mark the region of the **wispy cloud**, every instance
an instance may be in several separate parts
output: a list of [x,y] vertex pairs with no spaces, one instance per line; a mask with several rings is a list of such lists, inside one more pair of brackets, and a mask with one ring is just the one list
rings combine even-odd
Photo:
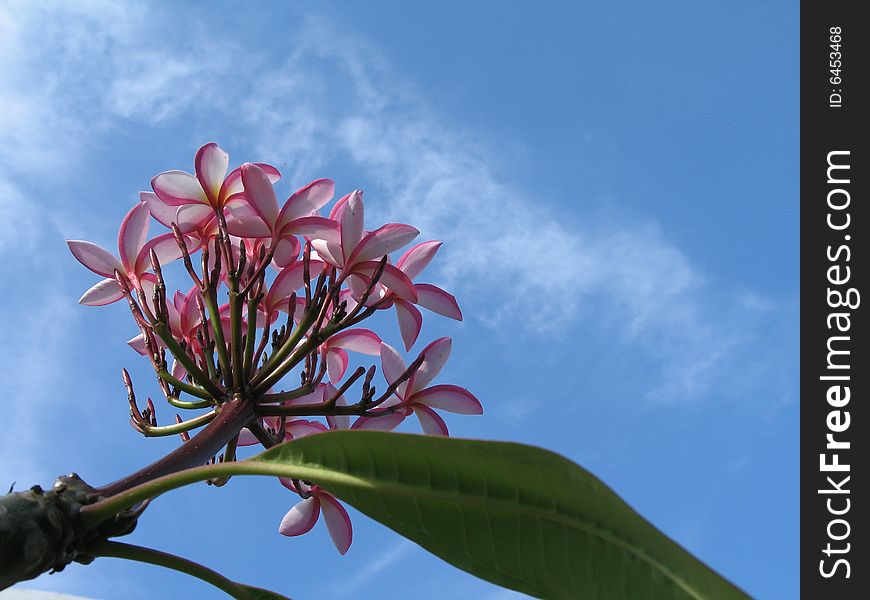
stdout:
[[519,185],[471,127],[438,114],[421,93],[389,67],[372,44],[335,31],[318,19],[305,19],[280,65],[269,64],[269,58],[215,39],[183,19],[173,19],[173,33],[159,36],[168,10],[146,5],[95,1],[74,4],[10,2],[0,9],[0,28],[4,67],[0,72],[0,188],[0,254],[37,236],[34,208],[47,204],[33,183],[60,185],[87,159],[91,143],[125,123],[148,125],[185,117],[181,134],[192,137],[207,127],[205,115],[221,123],[221,131],[209,130],[208,138],[220,133],[258,150],[261,158],[281,164],[288,178],[300,184],[336,164],[349,165],[359,184],[375,191],[367,207],[376,219],[411,221],[428,237],[447,241],[440,265],[428,278],[457,292],[470,316],[497,331],[507,322],[523,322],[527,334],[546,336],[604,326],[622,346],[639,350],[657,365],[660,375],[648,394],[656,400],[697,399],[733,368],[756,323],[773,309],[742,301],[740,294],[710,289],[701,269],[664,234],[651,216],[578,225],[532,187]]
[[361,592],[388,569],[395,566],[400,561],[414,548],[414,544],[406,540],[402,540],[380,553],[370,562],[354,574],[350,574],[339,583],[334,584],[331,589],[331,595],[359,597],[368,595]]
[[[421,95],[390,70],[374,48],[363,41],[342,36],[342,43],[323,48],[322,40],[337,37],[327,24],[311,19],[304,25],[305,34],[294,40],[294,52],[259,93],[245,104],[251,132],[256,132],[262,152],[270,158],[302,157],[291,164],[297,179],[312,176],[328,162],[351,161],[379,195],[369,206],[383,219],[412,220],[427,237],[448,241],[435,278],[457,292],[463,301],[475,303],[469,313],[496,329],[507,323],[524,323],[527,333],[550,337],[605,322],[618,342],[640,350],[660,365],[661,377],[648,393],[654,400],[693,399],[703,396],[712,383],[733,368],[759,320],[770,314],[772,308],[743,302],[741,293],[711,289],[699,267],[664,235],[652,217],[638,217],[580,225],[558,213],[557,204],[540,200],[537,190],[516,186],[489,148],[475,141],[475,132],[436,115]],[[281,103],[283,98],[305,99],[297,102]],[[573,199],[577,191],[565,190]]]

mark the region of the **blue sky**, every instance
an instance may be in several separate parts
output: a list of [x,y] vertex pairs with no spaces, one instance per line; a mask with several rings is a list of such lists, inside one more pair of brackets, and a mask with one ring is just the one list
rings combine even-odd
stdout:
[[[136,330],[121,304],[99,309],[75,304],[95,278],[69,255],[63,240],[82,237],[111,248],[121,218],[154,174],[172,168],[191,170],[195,148],[214,139],[230,152],[231,162],[266,161],[283,170],[282,194],[317,177],[332,177],[340,193],[363,187],[370,222],[408,221],[445,245],[428,278],[456,293],[467,319],[461,324],[428,318],[422,340],[454,336],[453,358],[441,380],[470,387],[485,405],[485,416],[449,419],[454,435],[526,442],[559,451],[599,475],[644,516],[757,598],[791,598],[798,594],[798,5],[786,2],[542,3],[521,2],[227,3],[33,3],[11,1],[0,6],[0,373],[7,387],[1,404],[0,481],[24,486],[74,469],[95,485],[114,479],[171,449],[177,440],[144,440],[129,428],[119,370],[126,365],[146,387],[148,366],[123,344]],[[345,558],[335,553],[322,523],[303,538],[285,539],[275,530],[294,499],[274,481],[247,479],[218,490],[195,485],[156,502],[129,540],[186,555],[240,580],[305,598],[419,598],[518,598],[459,572],[357,513],[354,544]],[[221,597],[193,580],[145,566],[104,559],[24,586],[94,598]]]

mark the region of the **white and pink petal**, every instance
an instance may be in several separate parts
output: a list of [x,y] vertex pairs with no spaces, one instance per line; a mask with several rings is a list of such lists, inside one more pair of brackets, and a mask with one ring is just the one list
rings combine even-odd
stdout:
[[194,203],[208,204],[208,200],[200,182],[194,175],[178,170],[172,170],[160,174],[154,177],[151,182],[152,188],[157,196],[167,204],[177,206]]
[[419,234],[419,230],[409,225],[393,223],[385,225],[365,235],[356,247],[349,262],[362,262],[375,259],[379,259],[406,245]]
[[418,406],[412,406],[414,413],[417,417],[421,425],[423,432],[428,435],[432,435],[449,436],[449,432],[446,424],[442,418],[433,410],[425,406],[420,405]]
[[214,142],[210,142],[200,147],[196,154],[194,163],[196,176],[202,188],[209,198],[210,203],[216,206],[219,201],[220,191],[227,173],[229,162],[229,155]]
[[80,263],[93,272],[108,278],[114,278],[114,271],[117,270],[123,272],[124,269],[119,259],[103,248],[91,242],[80,240],[67,240],[67,244],[72,254]]
[[414,288],[417,294],[417,300],[416,304],[432,311],[438,314],[458,321],[462,321],[462,313],[454,296],[440,288],[430,284],[414,284]]
[[285,514],[279,526],[279,533],[286,536],[296,536],[304,534],[311,530],[318,520],[321,510],[321,502],[318,496],[312,496],[299,502]]
[[441,384],[424,389],[416,393],[411,397],[411,401],[417,404],[458,414],[474,415],[483,414],[483,408],[478,399],[466,389],[455,385]]
[[439,241],[427,241],[416,245],[403,254],[395,265],[401,270],[412,280],[418,276],[429,264],[443,243]]
[[423,319],[422,315],[416,307],[407,301],[399,299],[395,299],[394,303],[400,332],[406,351],[408,351],[412,348],[418,337],[421,330]]
[[112,303],[117,301],[124,297],[119,284],[114,278],[110,279],[108,278],[102,280],[87,290],[79,300],[80,304],[92,306],[100,306]]
[[352,542],[353,533],[351,520],[347,512],[344,508],[333,496],[322,492],[317,495],[321,502],[320,507],[330,536],[339,553],[343,555],[347,552]]
[[424,348],[421,352],[425,357],[420,366],[414,374],[412,378],[410,393],[412,395],[423,389],[439,374],[449,357],[452,346],[452,340],[448,337],[443,337],[434,341]]

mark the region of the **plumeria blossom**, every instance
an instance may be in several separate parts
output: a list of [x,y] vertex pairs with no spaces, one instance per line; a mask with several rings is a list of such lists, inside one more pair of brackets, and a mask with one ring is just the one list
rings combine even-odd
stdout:
[[[422,314],[413,304],[424,307],[438,314],[458,321],[462,321],[462,314],[455,297],[441,288],[430,284],[413,283],[417,297],[417,301],[413,303],[401,298],[396,297],[391,299],[395,308],[399,327],[406,350],[410,350],[416,341],[422,328]],[[411,248],[401,256],[396,265],[410,280],[414,280],[432,260],[443,243],[439,241],[427,241],[419,244]],[[385,290],[385,296],[390,293]]]
[[[355,190],[338,201],[330,213],[330,218],[338,222],[340,231],[340,240],[336,242],[324,239],[314,239],[312,245],[320,257],[330,264],[342,270],[343,277],[352,279],[358,276],[364,290],[379,265],[378,259],[406,245],[418,235],[419,231],[410,225],[391,223],[369,232],[364,231],[364,208],[361,190]],[[397,297],[412,302],[417,301],[417,295],[409,278],[400,270],[393,265],[385,264],[379,281]]]
[[[416,415],[424,432],[431,435],[449,435],[448,429],[443,419],[434,411],[437,409],[458,414],[482,414],[483,410],[477,398],[464,388],[453,385],[438,385],[426,387],[438,375],[449,357],[452,345],[451,338],[443,337],[429,344],[420,354],[425,357],[420,366],[409,380],[399,385],[395,394],[395,400],[383,404],[387,409],[385,416],[369,417],[362,417],[353,424],[353,429],[368,429],[393,430],[408,416],[412,413]],[[386,343],[382,343],[380,354],[384,376],[390,383],[398,381],[407,368],[403,360],[397,351]]]
[[304,235],[326,240],[338,240],[338,225],[333,221],[316,215],[320,208],[332,199],[334,192],[334,182],[328,179],[317,179],[293,193],[279,210],[276,195],[269,174],[255,164],[247,163],[241,166],[241,176],[244,187],[244,194],[250,211],[240,205],[231,211],[232,219],[227,223],[230,233],[245,237],[269,237],[275,248],[275,264],[284,267],[297,256],[299,246],[295,244],[295,235]]
[[[213,141],[202,146],[196,153],[194,162],[195,175],[179,170],[173,170],[162,173],[154,177],[151,182],[156,198],[147,197],[153,215],[165,225],[170,226],[166,221],[177,222],[182,231],[202,229],[215,218],[215,214],[232,204],[242,204],[244,190],[240,166],[227,174],[230,156]],[[273,181],[280,179],[280,173],[274,166],[260,163],[257,167]],[[174,215],[169,207],[176,207]]]
[[[197,299],[198,291],[197,287],[192,287],[186,294],[178,290],[174,294],[172,302],[168,304],[168,323],[171,331],[176,339],[192,345],[196,344],[196,331],[201,321],[201,316],[197,307]],[[128,345],[144,356],[147,351],[145,344],[145,334],[140,334],[128,341]]]
[[[391,256],[412,242],[420,232],[409,224],[389,223],[371,231],[364,226],[363,192],[356,190],[342,196],[323,217],[334,195],[335,183],[319,178],[292,193],[281,206],[274,186],[281,176],[275,167],[248,161],[230,171],[228,154],[213,142],[197,150],[193,174],[173,169],[152,178],[152,191],[142,193],[119,227],[118,257],[91,242],[76,240],[67,242],[75,258],[103,279],[84,294],[82,304],[103,305],[125,298],[141,333],[127,343],[152,363],[159,386],[174,416],[167,425],[158,424],[157,407],[150,399],[141,411],[128,372],[123,372],[133,429],[147,436],[181,435],[185,462],[232,461],[255,446],[270,447],[312,435],[353,428],[393,430],[414,413],[426,434],[448,435],[447,425],[437,411],[480,415],[481,403],[466,389],[452,385],[430,385],[450,355],[451,340],[443,337],[427,346],[408,366],[395,349],[383,342],[383,332],[360,324],[381,310],[395,308],[404,349],[409,350],[419,337],[422,321],[419,306],[457,321],[463,318],[454,296],[430,284],[413,282],[436,256],[442,242],[426,241],[408,249],[394,262]],[[279,533],[294,537],[310,531],[321,516],[338,551],[344,555],[352,541],[352,527],[346,509],[315,481],[280,480],[283,486],[301,497],[280,522]],[[387,387],[379,391],[373,383],[377,365],[351,367],[352,360],[371,363],[378,356]],[[186,272],[188,283],[170,288],[168,278]],[[168,229],[149,239],[150,218]],[[181,257],[183,267],[164,269],[168,263]],[[187,421],[175,411],[197,411]]]
[[79,262],[95,273],[105,278],[86,291],[79,301],[81,304],[98,306],[115,302],[123,297],[121,287],[115,277],[115,271],[124,274],[136,288],[141,288],[144,282],[154,280],[149,275],[151,249],[155,252],[161,263],[165,264],[180,258],[182,254],[173,234],[169,233],[158,236],[151,240],[147,239],[149,224],[149,212],[146,205],[139,203],[130,210],[122,222],[118,237],[118,243],[120,259],[94,243],[80,240],[69,240],[67,244],[72,253]]
[[[280,483],[288,489],[305,497],[288,511],[279,525],[279,533],[289,537],[299,536],[311,530],[322,514],[332,541],[341,555],[346,554],[352,542],[353,532],[351,520],[346,510],[336,498],[318,486],[294,481],[284,478],[279,478]],[[285,424],[285,433],[295,439],[327,431],[322,424],[315,421],[297,420]]]
[[301,535],[310,531],[314,526],[322,513],[330,536],[336,548],[342,556],[346,554],[352,542],[353,530],[350,518],[346,510],[335,497],[316,485],[307,485],[300,482],[298,489],[291,481],[282,478],[281,483],[292,491],[307,496],[291,508],[283,518],[279,526],[279,532],[283,535],[291,537]]
[[349,358],[346,351],[351,351],[367,355],[375,356],[379,355],[382,340],[376,333],[368,329],[359,328],[346,330],[331,337],[320,347],[321,356],[327,366],[327,375],[333,384],[339,382],[345,375],[349,362]]

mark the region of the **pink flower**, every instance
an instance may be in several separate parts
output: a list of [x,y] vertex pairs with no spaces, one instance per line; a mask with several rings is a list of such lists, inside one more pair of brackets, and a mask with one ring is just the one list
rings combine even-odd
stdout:
[[[417,294],[417,301],[412,303],[400,298],[393,299],[400,331],[406,350],[410,350],[419,336],[422,325],[422,316],[420,312],[414,305],[422,306],[436,313],[458,321],[462,321],[462,314],[455,297],[439,287],[429,284],[418,284],[412,284]],[[443,243],[439,241],[428,241],[416,245],[403,254],[396,265],[410,280],[415,279],[431,261]]]
[[279,526],[279,533],[286,536],[298,536],[308,532],[313,528],[322,513],[330,536],[339,553],[343,555],[347,552],[352,542],[353,530],[349,515],[342,505],[330,494],[318,486],[314,485],[310,486],[300,482],[301,490],[297,490],[293,483],[285,479],[281,479],[282,484],[293,491],[300,491],[309,497],[302,500],[289,510],[283,518]]
[[[434,409],[438,409],[459,414],[482,414],[483,410],[477,398],[464,388],[453,385],[438,385],[426,387],[441,371],[449,356],[451,348],[451,338],[444,337],[434,341],[421,352],[425,357],[417,371],[406,381],[399,385],[395,394],[395,399],[384,403],[386,409],[383,416],[360,417],[353,425],[351,429],[366,429],[393,430],[408,416],[413,412],[417,417],[424,432],[431,435],[449,435],[446,424]],[[407,368],[399,353],[386,343],[382,343],[380,352],[383,373],[387,381],[391,383],[397,381]]]
[[144,204],[138,203],[128,212],[121,225],[118,238],[118,243],[120,259],[96,244],[80,240],[67,240],[68,247],[78,261],[92,271],[105,278],[86,291],[78,302],[88,305],[103,305],[115,302],[124,296],[114,274],[116,270],[126,275],[134,287],[141,289],[143,281],[153,281],[153,275],[147,272],[151,268],[149,252],[153,249],[162,265],[180,258],[182,253],[171,233],[160,235],[149,241],[147,237],[149,226],[149,210]]
[[[331,539],[341,555],[345,554],[351,545],[353,536],[352,525],[348,513],[335,497],[316,485],[310,485],[300,482],[298,489],[293,481],[285,478],[279,478],[282,485],[294,492],[307,496],[290,509],[283,518],[279,526],[279,533],[286,536],[297,536],[306,533],[312,529],[322,513]],[[296,439],[319,433],[327,429],[319,422],[298,419],[285,424],[285,431],[289,437]]]
[[281,267],[288,265],[298,254],[299,245],[294,236],[300,235],[331,240],[338,240],[338,226],[334,221],[318,216],[318,210],[332,198],[335,184],[329,179],[318,179],[294,192],[279,211],[276,195],[270,177],[257,164],[245,163],[241,168],[241,176],[244,188],[245,205],[235,205],[229,209],[228,228],[231,234],[246,237],[269,237],[275,245],[274,261]]
[[[417,229],[409,225],[392,223],[384,225],[375,231],[368,232],[364,231],[364,210],[361,190],[356,190],[340,199],[331,211],[330,218],[338,222],[340,231],[340,240],[316,239],[311,242],[320,257],[328,263],[342,270],[342,278],[354,276],[359,278],[360,287],[364,290],[376,270],[382,257],[404,246],[420,233]],[[396,297],[414,302],[418,299],[410,279],[400,270],[393,265],[387,263],[378,282],[394,293]]]
[[346,330],[332,336],[320,346],[321,358],[327,363],[327,373],[331,383],[336,384],[343,378],[349,363],[349,359],[346,350],[374,356],[379,354],[382,341],[378,335],[369,329],[357,328]]
[[[202,224],[214,216],[216,211],[222,210],[232,201],[242,199],[243,189],[241,178],[241,168],[236,168],[227,175],[229,160],[229,155],[215,143],[211,142],[200,147],[195,156],[195,176],[181,170],[172,170],[159,174],[152,179],[152,188],[159,199],[167,207],[188,207],[183,210],[177,209],[177,216],[157,207],[155,217],[162,222],[166,220],[183,221],[189,225]],[[273,181],[277,181],[280,177],[278,170],[267,164],[257,164],[259,168]]]

